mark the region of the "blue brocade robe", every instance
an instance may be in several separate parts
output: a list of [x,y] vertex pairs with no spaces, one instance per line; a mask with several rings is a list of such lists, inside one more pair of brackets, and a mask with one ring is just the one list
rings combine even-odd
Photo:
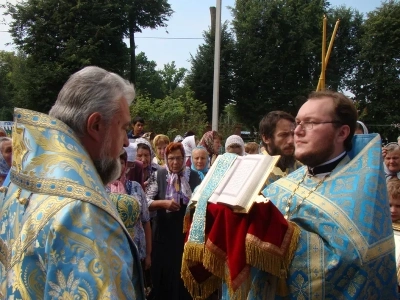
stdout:
[[[377,134],[356,135],[353,140],[353,148],[318,189],[309,195],[298,208],[297,205],[321,179],[307,176],[293,197],[290,212],[295,211],[290,217],[290,221],[296,223],[301,229],[298,247],[290,266],[287,282],[289,289],[289,299],[398,299],[393,233],[384,173],[382,165],[381,140]],[[284,213],[288,199],[308,170],[304,167],[266,187],[263,193]],[[252,283],[248,299],[266,299],[269,274],[253,268],[251,273]],[[225,289],[223,299],[230,298]],[[274,299],[281,299],[278,295]]]
[[108,196],[90,158],[71,130],[63,123],[46,115],[27,110],[15,109],[15,126],[13,132],[13,163],[11,171],[11,182],[0,194],[0,299],[144,299],[140,263],[136,249],[114,205]]

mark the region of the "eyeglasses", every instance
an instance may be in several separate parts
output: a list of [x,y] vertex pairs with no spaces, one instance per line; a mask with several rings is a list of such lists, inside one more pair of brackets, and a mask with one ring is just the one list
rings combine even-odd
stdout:
[[175,161],[179,162],[183,160],[183,157],[169,157],[167,158],[168,162],[172,162]]
[[302,130],[312,130],[314,126],[314,125],[325,124],[341,124],[341,122],[337,121],[328,121],[324,122],[306,121],[302,121],[300,122],[296,121],[295,124],[295,128],[298,126],[300,126]]

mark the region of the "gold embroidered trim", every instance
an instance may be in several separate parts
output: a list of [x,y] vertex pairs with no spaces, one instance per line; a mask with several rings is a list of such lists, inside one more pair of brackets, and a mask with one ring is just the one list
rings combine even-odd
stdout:
[[[329,215],[331,219],[338,223],[340,227],[352,242],[355,248],[360,253],[360,257],[364,264],[373,260],[386,253],[390,253],[392,251],[394,243],[393,239],[389,237],[373,245],[369,245],[356,225],[345,213],[342,209],[330,200],[317,192],[313,192],[306,200],[310,204],[316,207],[320,210]],[[290,191],[295,187],[295,183],[286,178],[282,178],[279,183],[284,188]],[[309,189],[302,186],[295,193],[300,197],[308,193]],[[326,181],[330,180],[329,176]]]
[[14,113],[17,123],[21,123],[34,126],[35,127],[39,127],[56,130],[61,132],[67,135],[80,144],[77,138],[71,129],[65,124],[61,121],[50,117],[50,116],[30,110],[18,108],[14,108]]
[[17,173],[13,170],[11,170],[11,181],[18,186],[33,193],[45,194],[46,195],[61,196],[91,203],[106,211],[114,217],[118,221],[123,224],[113,203],[108,199],[106,195],[102,196],[99,192],[87,187],[77,184],[72,181],[53,179],[43,179],[24,175]]

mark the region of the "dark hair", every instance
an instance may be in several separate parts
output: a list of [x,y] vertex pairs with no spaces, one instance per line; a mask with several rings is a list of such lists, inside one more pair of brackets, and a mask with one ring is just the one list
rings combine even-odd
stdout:
[[177,142],[172,142],[168,144],[165,150],[165,154],[166,156],[173,151],[178,150],[180,150],[182,157],[185,157],[185,153],[184,148],[182,144],[183,143]]
[[131,124],[134,125],[139,122],[144,124],[145,122],[143,118],[139,116],[135,116],[137,117],[133,118]]
[[358,115],[357,111],[352,101],[342,93],[327,90],[325,91],[319,91],[313,92],[308,96],[308,100],[313,99],[332,98],[334,106],[333,116],[334,120],[339,122],[339,124],[333,124],[333,126],[338,127],[345,125],[349,126],[350,130],[349,135],[344,142],[344,146],[346,151],[350,151],[352,148],[352,139],[355,132]]
[[273,136],[275,132],[276,126],[279,120],[284,119],[289,121],[293,123],[295,123],[295,118],[290,114],[286,112],[282,111],[272,111],[265,115],[259,124],[259,132],[261,139],[263,147],[267,147],[262,138],[264,137],[267,138],[273,138]]
[[195,132],[190,130],[186,132],[185,133],[183,137],[185,138],[190,136],[194,136],[195,134]]

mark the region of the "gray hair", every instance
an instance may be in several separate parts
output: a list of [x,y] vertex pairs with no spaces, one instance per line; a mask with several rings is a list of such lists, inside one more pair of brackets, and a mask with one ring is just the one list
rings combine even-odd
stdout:
[[388,151],[386,152],[390,152],[400,150],[400,146],[396,143],[391,143],[387,145],[386,144],[385,149]]
[[0,152],[2,152],[3,143],[6,141],[8,141],[12,142],[12,139],[8,137],[0,137]]
[[135,90],[133,85],[118,75],[107,71],[101,68],[93,66],[89,66],[75,73],[70,77],[61,90],[54,105],[50,110],[49,115],[62,121],[72,129],[79,138],[86,134],[86,121],[91,114],[98,112],[102,115],[108,124],[119,109],[119,101],[124,97],[129,106],[132,102],[135,96]]

